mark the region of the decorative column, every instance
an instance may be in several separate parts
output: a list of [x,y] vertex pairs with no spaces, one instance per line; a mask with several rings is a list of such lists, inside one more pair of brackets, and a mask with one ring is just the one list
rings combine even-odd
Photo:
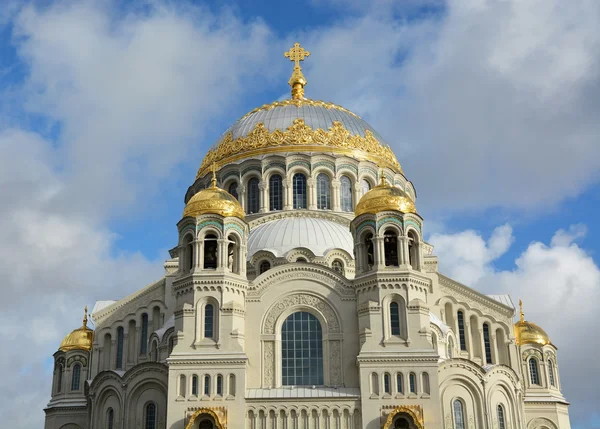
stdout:
[[201,268],[202,268],[201,264],[200,251],[201,247],[203,250],[202,242],[196,239],[192,242],[193,250],[194,254],[193,255],[193,260],[192,258],[193,265],[190,270],[192,273],[196,271],[196,269]]
[[399,267],[408,267],[409,263],[408,248],[408,237],[402,236],[398,236],[398,251]]
[[[467,319],[467,316],[463,310],[464,317],[464,321],[465,337],[466,346],[469,358],[469,360],[473,360],[474,356],[474,340],[476,340],[472,338],[472,332],[471,328],[470,319]],[[459,348],[462,354],[462,350],[460,347],[460,333],[457,329],[457,333],[459,342]],[[458,323],[458,317],[456,317],[457,321]]]
[[362,191],[361,186],[359,181],[355,181],[357,182],[354,182],[354,191],[353,210],[359,202],[362,197]]
[[123,348],[122,365],[122,369],[124,370],[128,369],[127,367],[129,351],[128,348],[128,332],[124,330],[123,339]]
[[268,182],[264,181],[259,182],[258,186],[260,191],[260,206],[259,213],[263,213],[267,211],[267,207],[266,202],[267,204],[268,188]]
[[481,344],[481,354],[482,364],[486,364],[490,362],[487,362],[485,346],[485,342],[483,336],[483,330],[481,326],[480,328],[476,329],[479,334],[479,340]]
[[307,181],[307,189],[308,193],[307,198],[308,209],[312,210],[316,210],[317,208],[317,197],[316,192],[315,179],[311,178],[310,177]]
[[111,369],[116,368],[116,357],[117,353],[116,340],[112,338],[111,343],[111,354],[108,368],[104,368],[107,369]]
[[246,187],[244,186],[240,183],[240,184],[238,187],[238,191],[239,201],[244,211],[246,212]]
[[282,182],[283,190],[283,209],[286,210],[291,210],[293,207],[293,196],[292,194],[293,190],[289,179],[285,178]]
[[491,348],[492,360],[495,364],[500,364],[500,361],[498,353],[496,338],[496,334],[492,334],[490,331],[490,344]]
[[218,247],[217,268],[221,268],[229,271],[228,264],[228,254],[227,249],[229,241],[226,239],[217,239]]
[[341,211],[341,198],[340,191],[341,185],[339,180],[335,178],[332,182],[332,200],[333,198],[332,205],[333,211]]
[[381,267],[385,267],[385,263],[384,242],[384,237],[373,237],[374,247],[374,261],[376,266]]

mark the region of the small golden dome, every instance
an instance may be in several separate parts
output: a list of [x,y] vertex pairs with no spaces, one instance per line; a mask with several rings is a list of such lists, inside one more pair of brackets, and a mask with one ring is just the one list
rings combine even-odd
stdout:
[[355,212],[355,216],[359,216],[366,213],[375,214],[379,212],[391,210],[395,211],[399,211],[403,213],[416,213],[416,207],[412,200],[404,191],[397,187],[387,184],[382,173],[381,183],[363,195],[356,207]]
[[59,347],[59,350],[64,352],[74,350],[81,350],[90,351],[92,347],[93,335],[93,331],[87,327],[87,307],[85,307],[85,313],[83,321],[83,326],[79,328],[74,330],[65,337],[62,341]]
[[522,308],[522,300],[519,301],[520,309],[520,321],[514,324],[514,329],[517,345],[532,344],[538,344],[543,346],[546,345],[551,344],[548,334],[539,326],[531,322],[525,320]]
[[213,166],[213,177],[211,187],[204,189],[197,193],[189,200],[184,209],[183,213],[183,217],[189,216],[194,217],[204,214],[218,214],[225,217],[237,217],[244,220],[245,214],[243,209],[237,199],[225,190],[221,189],[216,186],[216,173]]

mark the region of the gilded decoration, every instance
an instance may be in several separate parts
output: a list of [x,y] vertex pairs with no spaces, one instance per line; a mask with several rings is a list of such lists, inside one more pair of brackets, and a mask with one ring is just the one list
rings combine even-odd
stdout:
[[538,344],[542,346],[551,344],[548,334],[539,326],[531,322],[525,321],[522,305],[522,300],[519,301],[520,311],[520,321],[514,324],[514,330],[516,341],[519,346],[526,344]]
[[379,142],[369,130],[365,130],[365,137],[358,135],[353,135],[338,121],[334,121],[328,131],[319,128],[314,130],[302,119],[298,118],[284,131],[277,129],[271,132],[265,127],[264,123],[258,123],[246,136],[233,139],[231,132],[226,135],[216,148],[211,150],[207,153],[197,174],[196,179],[204,176],[213,163],[227,164],[237,159],[280,152],[289,152],[291,145],[296,150],[311,152],[329,152],[338,153],[361,159],[366,159],[383,166],[402,172],[400,165],[390,147]]
[[292,75],[289,80],[288,83],[292,89],[292,95],[293,99],[304,99],[304,87],[307,83],[306,79],[301,71],[300,62],[310,55],[310,51],[307,51],[296,42],[290,50],[284,53],[284,56],[295,63],[294,69]]
[[413,421],[417,429],[424,429],[424,425],[423,412],[422,406],[418,405],[401,405],[393,408],[387,415],[387,417],[383,426],[383,429],[393,429],[393,423],[396,416],[404,414],[409,416]]
[[279,107],[294,106],[298,107],[305,106],[313,106],[322,107],[329,110],[334,109],[351,115],[355,117],[360,119],[360,117],[353,112],[341,106],[337,105],[333,103],[327,102],[320,100],[314,100],[305,98],[303,99],[288,99],[280,101],[276,101],[272,103],[263,105],[259,107],[254,109],[243,116],[240,120],[242,120],[257,112],[262,111],[268,111],[274,108]]
[[203,416],[209,416],[212,418],[217,429],[226,429],[227,425],[227,413],[225,407],[202,407],[204,408],[197,409],[191,417],[187,425],[186,424],[186,429],[193,429],[196,420]]
[[87,327],[88,317],[88,310],[86,305],[84,312],[83,325],[70,333],[63,339],[59,347],[59,350],[64,352],[74,350],[79,350],[90,351],[92,347],[93,335],[93,331]]
[[355,216],[357,217],[365,213],[374,214],[385,211],[399,211],[403,213],[417,213],[416,208],[414,203],[406,193],[401,189],[386,183],[383,176],[380,184],[363,195],[355,209]]

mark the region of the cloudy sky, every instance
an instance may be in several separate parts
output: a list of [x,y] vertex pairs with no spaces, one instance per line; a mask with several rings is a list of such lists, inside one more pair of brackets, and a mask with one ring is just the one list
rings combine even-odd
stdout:
[[0,380],[0,415],[6,428],[41,428],[50,391],[52,356],[64,334],[80,325],[83,307],[101,299],[117,299],[160,277],[167,250],[174,245],[184,196],[207,149],[227,126],[250,109],[286,95],[291,65],[281,54],[297,40],[313,53],[304,66],[308,97],[336,102],[361,115],[389,141],[418,193],[418,204],[443,272],[486,293],[507,293],[524,300],[527,318],[544,327],[558,347],[561,377],[575,429],[600,428],[597,314],[600,310],[600,223],[600,167],[600,3],[594,0],[407,0],[403,1],[315,0],[289,4],[273,0],[196,2],[157,0],[129,2],[113,0],[24,2],[5,0],[0,5],[0,263],[2,298],[0,302]]

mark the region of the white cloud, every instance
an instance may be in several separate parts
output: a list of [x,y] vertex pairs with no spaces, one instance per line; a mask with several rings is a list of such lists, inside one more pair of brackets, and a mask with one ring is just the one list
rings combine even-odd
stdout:
[[[593,414],[597,407],[594,380],[600,380],[600,368],[589,364],[591,357],[600,353],[600,345],[589,339],[597,337],[596,316],[600,310],[600,269],[588,252],[573,241],[585,236],[585,225],[573,225],[568,230],[558,230],[554,235],[549,246],[537,241],[530,243],[526,250],[516,259],[514,267],[507,270],[496,270],[493,265],[494,261],[508,249],[507,233],[497,234],[499,227],[487,242],[477,233],[470,231],[453,234],[432,236],[431,241],[435,246],[435,253],[440,259],[440,271],[485,293],[509,293],[515,301],[523,299],[526,318],[544,328],[559,349],[559,360],[563,390],[571,404],[571,415],[574,422],[585,424],[584,420]],[[469,252],[479,253],[484,256],[463,256]],[[502,229],[511,229],[505,225]]]

